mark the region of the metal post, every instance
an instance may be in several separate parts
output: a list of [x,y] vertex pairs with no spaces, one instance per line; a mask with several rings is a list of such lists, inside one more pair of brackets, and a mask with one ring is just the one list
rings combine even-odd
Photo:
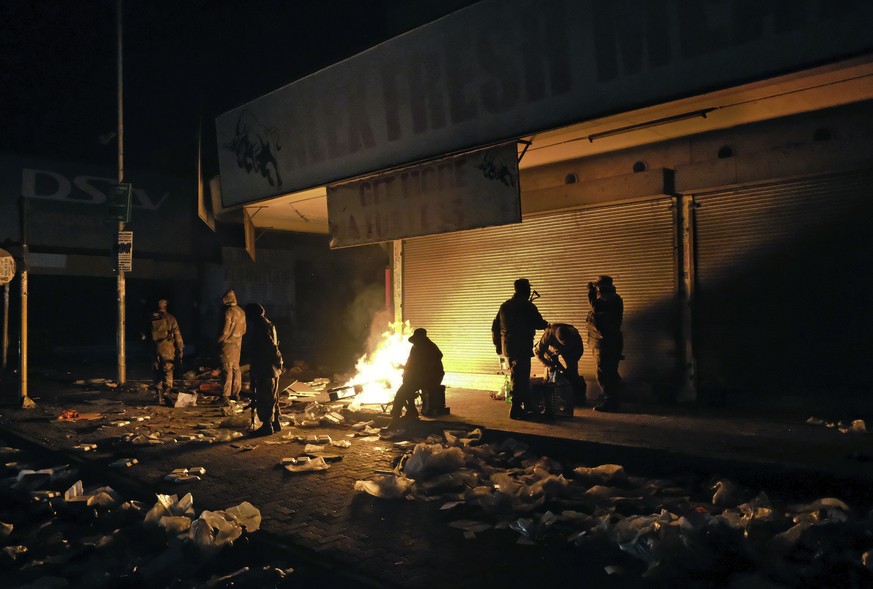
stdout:
[[36,406],[28,395],[28,332],[27,328],[28,324],[28,271],[26,265],[22,270],[20,275],[21,285],[21,318],[20,341],[20,403],[23,408],[30,408]]
[[402,261],[403,257],[403,240],[394,240],[392,253],[393,269],[393,292],[394,322],[403,322],[403,265]]
[[3,323],[2,350],[2,374],[5,374],[7,366],[8,355],[9,333],[8,327],[9,321],[9,316],[10,288],[9,283],[4,285]]
[[27,233],[27,217],[28,207],[26,198],[20,198],[21,212],[20,216],[22,243],[22,263],[20,277],[21,300],[20,304],[21,308],[19,361],[20,379],[20,403],[22,408],[35,408],[35,403],[29,398],[28,391],[28,300],[28,256]]
[[694,212],[695,204],[692,196],[682,196],[679,210],[681,215],[681,313],[681,330],[683,350],[681,356],[684,360],[683,381],[679,391],[679,401],[697,401],[697,374],[695,362],[694,339],[694,331],[693,326],[694,314],[693,310],[695,298],[694,229]]
[[[118,183],[124,182],[123,127],[123,72],[122,49],[122,0],[117,0],[117,92],[118,114]],[[117,330],[117,356],[118,384],[123,385],[126,381],[125,309],[125,272],[119,267],[117,282],[118,317]],[[119,221],[118,232],[124,230],[125,221]]]

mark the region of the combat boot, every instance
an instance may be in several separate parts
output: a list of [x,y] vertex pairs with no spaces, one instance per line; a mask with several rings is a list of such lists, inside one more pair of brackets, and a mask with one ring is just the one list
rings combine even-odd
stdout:
[[259,437],[268,436],[272,434],[273,430],[270,424],[264,424],[256,430],[251,433],[251,437]]

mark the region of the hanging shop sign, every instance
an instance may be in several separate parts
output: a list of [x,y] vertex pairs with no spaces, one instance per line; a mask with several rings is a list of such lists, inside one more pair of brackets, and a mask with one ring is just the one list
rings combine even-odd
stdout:
[[712,0],[483,0],[276,90],[217,117],[216,126],[223,206],[231,207],[497,143],[572,124],[844,59],[873,50],[873,3],[868,0],[798,0],[786,1]]
[[327,187],[327,202],[331,249],[483,227],[521,222],[517,151],[515,142],[501,146],[471,152],[369,177],[358,181]]

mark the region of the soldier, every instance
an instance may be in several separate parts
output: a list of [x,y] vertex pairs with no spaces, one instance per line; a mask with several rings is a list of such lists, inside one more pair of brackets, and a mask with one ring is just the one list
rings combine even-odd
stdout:
[[584,380],[578,372],[578,363],[583,354],[584,348],[581,335],[575,327],[569,324],[561,323],[552,323],[544,332],[534,349],[535,356],[551,370],[562,372],[572,387],[575,405],[584,406],[586,385]]
[[492,324],[492,338],[497,353],[507,358],[510,369],[510,382],[512,398],[512,406],[510,412],[510,419],[523,419],[532,415],[533,411],[529,404],[531,359],[533,355],[533,338],[537,329],[545,329],[549,325],[530,299],[531,287],[527,279],[521,278],[514,282],[514,295],[502,304]]
[[420,390],[424,392],[440,387],[444,373],[442,361],[443,354],[436,344],[428,338],[426,330],[422,328],[417,328],[408,340],[413,346],[404,367],[403,381],[396,393],[392,406],[391,415],[392,417],[387,429],[396,429],[399,425],[403,408],[406,407],[405,419],[413,420],[418,418],[418,412],[415,406],[416,393]]
[[254,397],[253,401],[258,418],[263,425],[252,434],[255,436],[266,436],[281,430],[278,401],[278,380],[284,369],[282,356],[279,350],[276,330],[274,325],[265,315],[265,309],[259,304],[251,303],[246,306],[246,314],[250,325],[247,348],[250,346],[251,368],[250,374]]
[[147,333],[153,344],[153,385],[157,392],[157,399],[159,404],[163,403],[163,393],[173,388],[173,374],[176,358],[182,360],[184,344],[176,318],[167,311],[168,301],[162,298],[158,303],[158,310],[150,314],[146,330],[142,335],[143,340],[147,339]]
[[598,383],[602,393],[594,408],[597,411],[618,411],[620,404],[620,394],[619,389],[621,381],[618,371],[619,363],[623,356],[623,335],[621,331],[623,316],[623,300],[617,293],[611,276],[601,275],[594,281],[588,283],[588,299],[591,308],[587,316],[588,340],[593,353]]
[[242,337],[246,332],[245,312],[239,308],[235,294],[233,290],[227,290],[222,300],[225,306],[224,318],[222,330],[217,340],[220,347],[220,359],[222,372],[224,380],[221,402],[226,405],[230,399],[239,400],[242,382],[240,368],[240,361]]

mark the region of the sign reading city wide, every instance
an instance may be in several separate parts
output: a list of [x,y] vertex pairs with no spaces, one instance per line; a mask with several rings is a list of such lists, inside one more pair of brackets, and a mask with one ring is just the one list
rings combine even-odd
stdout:
[[14,258],[10,253],[5,250],[0,249],[0,285],[4,285],[9,283],[14,278],[16,270],[16,266]]
[[339,248],[496,225],[521,222],[517,151],[515,142],[496,147],[475,151],[406,168],[327,188],[327,201],[331,248]]

